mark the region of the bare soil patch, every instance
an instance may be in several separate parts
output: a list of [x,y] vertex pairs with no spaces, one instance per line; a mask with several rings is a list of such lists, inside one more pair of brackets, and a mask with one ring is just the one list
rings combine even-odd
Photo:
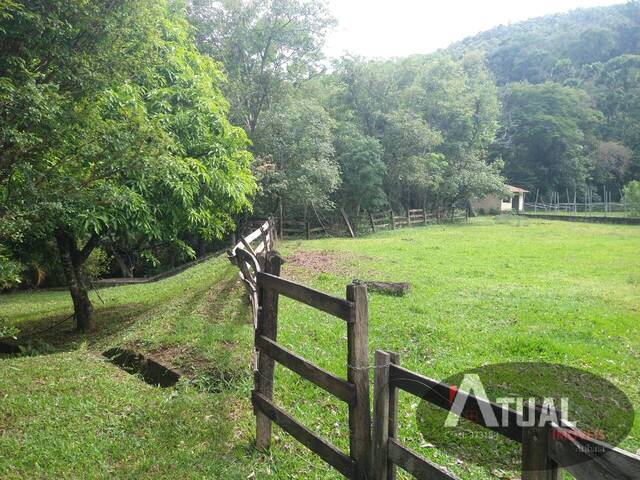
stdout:
[[358,263],[372,259],[366,256],[342,253],[327,250],[315,251],[309,251],[299,250],[294,253],[286,257],[286,262],[284,267],[295,279],[305,280],[322,273],[354,278],[363,272]]

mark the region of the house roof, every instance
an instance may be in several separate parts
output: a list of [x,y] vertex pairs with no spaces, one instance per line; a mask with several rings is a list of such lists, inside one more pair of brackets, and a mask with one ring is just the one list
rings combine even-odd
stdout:
[[530,193],[529,191],[521,188],[510,185],[507,185],[507,186],[512,193]]

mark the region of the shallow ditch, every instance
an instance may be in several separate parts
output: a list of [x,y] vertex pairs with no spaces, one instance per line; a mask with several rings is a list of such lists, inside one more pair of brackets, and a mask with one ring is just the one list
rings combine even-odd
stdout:
[[22,352],[18,344],[12,341],[6,340],[0,340],[0,354],[12,355],[17,354]]
[[183,374],[175,369],[168,368],[152,358],[132,350],[116,347],[103,352],[103,355],[111,362],[130,374],[138,375],[148,384],[165,388],[173,386],[177,383]]

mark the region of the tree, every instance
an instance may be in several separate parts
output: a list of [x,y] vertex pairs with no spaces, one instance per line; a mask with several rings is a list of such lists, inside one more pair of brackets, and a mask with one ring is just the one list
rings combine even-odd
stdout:
[[596,184],[605,185],[610,189],[622,187],[630,169],[633,152],[625,146],[616,142],[601,142],[594,151],[590,154],[590,174],[592,181]]
[[296,84],[319,72],[325,35],[335,23],[323,2],[304,0],[191,0],[190,18],[198,30],[198,42],[202,51],[222,62],[229,79],[225,92],[231,102],[232,120],[242,124],[251,137],[258,126],[261,114],[279,98],[284,84]]
[[326,110],[312,98],[301,98],[291,97],[287,102],[279,103],[265,113],[262,124],[254,134],[256,155],[256,167],[262,188],[261,199],[263,209],[269,207],[272,212],[278,201],[283,201],[291,209],[303,210],[305,206],[311,203],[318,207],[332,206],[331,195],[340,185],[340,171],[334,156],[332,120]]
[[595,99],[598,107],[602,112],[605,120],[600,129],[601,136],[607,140],[621,143],[632,150],[633,158],[624,178],[625,182],[640,175],[640,55],[623,55],[612,59],[595,71],[585,82],[585,87],[591,92]]
[[584,184],[588,170],[588,148],[601,117],[600,113],[593,108],[591,99],[583,91],[548,82],[540,85],[530,85],[526,83],[510,84],[503,93],[502,131],[499,136],[502,140],[497,149],[505,160],[505,172],[508,179],[512,182],[533,190],[537,188],[550,191],[562,191],[566,188],[574,189]]
[[386,166],[383,160],[383,148],[379,141],[360,132],[352,123],[338,123],[335,129],[335,137],[334,144],[337,161],[340,167],[342,182],[338,195],[343,208],[354,212],[357,216],[362,208],[375,211],[387,204],[387,199],[384,189],[384,182],[386,174]]
[[180,4],[149,0],[96,2],[39,0],[15,7],[0,20],[1,58],[0,105],[0,217],[14,226],[14,236],[55,239],[71,294],[78,330],[91,330],[95,323],[84,265],[95,248],[107,237],[143,236],[151,242],[172,244],[190,251],[182,236],[190,231],[206,238],[218,237],[233,225],[231,215],[249,206],[248,197],[255,187],[249,167],[250,157],[244,132],[230,125],[226,117],[228,106],[220,91],[221,73],[211,60],[198,54]]

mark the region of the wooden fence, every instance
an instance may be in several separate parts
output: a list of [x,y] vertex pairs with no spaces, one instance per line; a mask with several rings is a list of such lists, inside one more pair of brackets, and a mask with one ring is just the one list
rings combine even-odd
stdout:
[[[548,422],[539,426],[540,411],[536,416],[534,426],[524,427],[521,413],[469,394],[464,412],[482,412],[490,408],[496,419],[509,419],[501,426],[488,426],[482,414],[465,416],[468,420],[522,444],[522,480],[559,480],[561,467],[565,469],[577,480],[609,480],[640,479],[640,457],[600,442],[569,426]],[[375,355],[373,453],[372,479],[377,480],[395,480],[397,465],[419,479],[432,480],[456,479],[457,477],[419,455],[399,442],[397,432],[398,420],[398,391],[402,390],[447,411],[452,411],[452,393],[468,395],[449,385],[423,376],[401,367],[398,354],[377,351]]]
[[[275,423],[324,460],[347,478],[361,480],[369,478],[371,432],[368,351],[368,310],[366,286],[358,284],[347,285],[346,299],[337,298],[280,277],[282,260],[273,249],[274,229],[271,222],[267,222],[258,230],[240,241],[229,254],[230,260],[240,268],[240,275],[247,286],[254,307],[256,360],[252,401],[256,415],[256,445],[259,450],[268,449],[271,439],[271,424]],[[287,297],[337,317],[345,321],[347,333],[347,380],[340,378],[286,349],[277,342],[279,296]],[[301,424],[273,402],[274,374],[275,362],[279,363],[347,404],[349,411],[349,435],[350,453],[346,454]],[[264,251],[264,260],[260,261],[250,243],[263,237]]]
[[239,275],[247,291],[252,307],[254,329],[257,328],[259,306],[258,302],[257,275],[262,269],[267,253],[272,251],[277,239],[275,224],[272,219],[260,223],[257,229],[246,236],[240,236],[240,240],[228,253],[228,257],[231,263],[235,265],[239,268]]
[[[432,480],[457,479],[452,474],[403,445],[398,439],[398,392],[402,390],[447,411],[452,409],[451,392],[458,392],[454,387],[402,368],[398,354],[379,351],[375,354],[373,437],[371,430],[368,351],[368,306],[366,286],[354,283],[346,287],[346,298],[338,298],[280,277],[282,260],[273,249],[277,237],[274,223],[270,220],[260,225],[258,229],[240,240],[229,253],[229,260],[240,268],[240,276],[248,290],[254,313],[255,339],[254,389],[252,393],[252,402],[256,416],[256,446],[260,451],[270,447],[272,423],[276,424],[349,479],[395,480],[397,465],[419,479]],[[478,413],[490,408],[496,418],[509,420],[505,426],[488,426],[482,415],[470,415],[465,418],[522,444],[522,480],[559,480],[562,467],[579,480],[640,480],[640,457],[595,440],[569,426],[547,423],[542,426],[524,427],[521,413],[469,394],[465,406]],[[345,320],[347,332],[347,380],[343,379],[288,350],[277,342],[278,318],[278,300],[281,295]],[[349,409],[349,454],[343,452],[296,420],[273,402],[274,370],[276,362],[309,381],[347,404]],[[407,218],[408,225],[413,225],[413,219]]]
[[423,209],[409,209],[405,215],[396,215],[392,210],[375,213],[371,212],[368,214],[371,231],[375,232],[384,229],[395,229],[420,225],[425,225],[431,223],[441,223],[455,221],[461,221],[466,219],[466,213],[461,210],[451,210],[449,215],[443,210],[436,212],[428,212]]

